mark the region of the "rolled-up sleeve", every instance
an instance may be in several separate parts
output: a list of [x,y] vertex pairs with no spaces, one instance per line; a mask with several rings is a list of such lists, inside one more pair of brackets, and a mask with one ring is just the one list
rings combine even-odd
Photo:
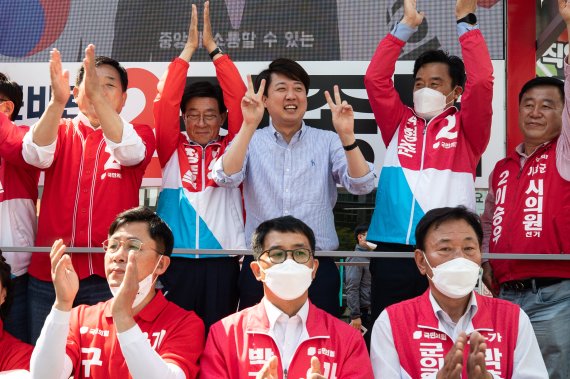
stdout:
[[374,172],[374,167],[372,163],[366,162],[369,168],[369,172],[364,176],[356,178],[351,177],[348,172],[348,164],[344,150],[340,141],[337,136],[336,140],[332,140],[331,147],[332,174],[336,182],[346,188],[351,194],[362,195],[372,192],[374,188],[374,183],[376,176]]
[[52,144],[44,146],[40,146],[33,142],[33,132],[35,125],[25,134],[23,139],[22,152],[23,159],[29,164],[38,168],[43,169],[50,167],[54,160],[57,142],[57,138]]
[[113,142],[105,137],[105,140],[107,147],[106,149],[117,162],[124,166],[133,166],[138,164],[144,160],[146,153],[146,147],[141,137],[137,133],[134,128],[133,125],[122,119],[123,123],[123,132],[121,141],[118,143]]
[[223,166],[223,161],[227,154],[223,154],[221,158],[216,161],[212,170],[212,175],[215,182],[221,187],[238,187],[243,181],[245,177],[246,173],[246,168],[248,160],[248,155],[247,153],[241,170],[231,175],[227,175],[224,171]]

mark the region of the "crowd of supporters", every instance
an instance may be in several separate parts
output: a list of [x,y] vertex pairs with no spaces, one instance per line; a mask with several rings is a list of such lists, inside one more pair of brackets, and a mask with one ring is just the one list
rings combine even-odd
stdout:
[[[564,326],[570,318],[570,261],[482,260],[482,252],[558,254],[570,252],[570,139],[569,84],[553,78],[531,78],[519,93],[519,124],[524,141],[496,165],[489,179],[489,192],[481,220],[475,213],[475,169],[489,142],[492,124],[493,66],[475,15],[477,0],[456,0],[456,26],[463,59],[435,49],[422,53],[413,66],[413,108],[403,104],[392,80],[398,56],[424,19],[414,0],[404,0],[404,17],[378,45],[364,78],[368,97],[387,150],[379,177],[375,208],[370,224],[355,230],[356,251],[411,252],[415,258],[371,258],[369,268],[349,270],[351,323],[339,321],[340,275],[332,257],[315,257],[315,251],[339,248],[333,213],[339,184],[356,196],[373,192],[377,175],[361,153],[354,131],[354,112],[337,87],[325,94],[335,132],[314,128],[304,122],[311,78],[299,63],[286,58],[277,59],[245,84],[232,60],[215,44],[207,0],[203,7],[203,30],[199,34],[197,6],[193,4],[186,45],[161,78],[154,105],[155,129],[127,121],[119,115],[127,99],[128,73],[115,59],[95,55],[95,46],[88,45],[72,92],[80,113],[73,119],[61,118],[69,98],[69,76],[56,49],[51,52],[49,66],[52,94],[46,110],[35,125],[19,126],[14,123],[23,101],[21,87],[0,73],[0,247],[52,246],[50,254],[4,251],[0,264],[0,372],[16,377],[53,378],[283,378],[570,378],[570,331]],[[156,150],[162,170],[162,184],[156,213],[138,205],[143,174]],[[186,86],[192,56],[201,45],[211,57],[219,85],[201,81]],[[234,250],[253,249],[253,256],[239,257],[222,254],[171,255],[173,248]],[[482,266],[483,280],[495,297],[483,297],[473,291]],[[68,247],[102,247],[104,254],[66,253]],[[38,219],[36,210],[39,171],[46,173]],[[570,4],[559,0],[560,13],[570,33]],[[219,128],[227,121],[228,133],[221,137]],[[266,110],[270,125],[260,125]],[[180,132],[180,116],[186,131]]]

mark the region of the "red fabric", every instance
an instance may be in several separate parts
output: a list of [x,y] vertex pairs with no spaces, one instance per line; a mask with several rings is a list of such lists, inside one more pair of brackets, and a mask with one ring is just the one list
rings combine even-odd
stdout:
[[[475,170],[481,156],[485,150],[490,138],[492,111],[493,79],[491,61],[482,35],[478,29],[463,34],[459,39],[462,47],[463,58],[467,74],[467,79],[461,101],[461,110],[451,107],[428,123],[414,113],[413,109],[403,104],[392,80],[396,62],[405,43],[389,33],[380,43],[367,70],[364,81],[372,109],[381,132],[384,144],[388,146],[398,131],[397,145],[391,154],[395,154],[402,167],[418,171],[420,167],[471,173],[475,176]],[[425,148],[427,154],[421,154]]]
[[34,347],[17,339],[8,333],[3,328],[3,323],[0,319],[0,372],[4,371],[21,369],[25,370],[29,370],[30,366],[30,359]]
[[[155,139],[152,131],[147,125],[134,125],[135,130],[146,146],[146,155],[142,162],[134,166],[121,166],[113,162],[110,155],[106,150],[106,145],[101,128],[95,129],[80,122],[75,126],[71,119],[64,119],[59,127],[56,150],[53,163],[45,172],[45,185],[42,197],[36,242],[36,246],[51,246],[56,239],[62,238],[66,246],[99,247],[107,237],[109,227],[118,213],[139,205],[139,191],[144,173],[155,149]],[[103,258],[103,254],[80,254],[71,254],[74,267],[81,280],[93,274],[105,277]],[[51,281],[49,255],[44,253],[33,253],[29,271],[30,275],[40,280]]]
[[[429,298],[429,289],[421,296],[390,306],[387,310],[390,321],[395,346],[403,369],[413,378],[419,378],[425,375],[435,373],[443,367],[443,361],[445,356],[453,346],[453,340],[439,326],[439,322],[435,314]],[[518,337],[519,307],[507,301],[481,296],[475,293],[478,309],[472,321],[473,328],[486,338],[487,349],[488,353],[486,357],[488,369],[492,369],[503,378],[511,378],[513,373],[514,353]],[[466,346],[463,367],[463,377],[467,379],[466,366],[466,358],[470,348]]]
[[[524,167],[520,167],[520,156],[514,151],[507,157],[496,164],[490,184],[495,194],[495,200],[489,246],[489,253],[513,253],[558,254],[570,253],[570,183],[561,177],[556,167],[556,146],[558,139],[538,149],[525,163]],[[500,283],[534,277],[549,277],[570,278],[570,261],[492,260],[493,274]],[[540,227],[536,223],[527,226],[524,222],[527,217],[527,225],[530,218],[540,219]],[[540,186],[542,194],[536,193]]]
[[38,181],[40,170],[26,163],[22,156],[22,140],[29,128],[25,126],[17,126],[4,114],[0,112],[0,202],[16,199],[30,199],[37,203],[38,191]]
[[[112,300],[92,306],[81,305],[73,309],[71,316],[66,352],[71,359],[74,366],[74,375],[76,379],[91,377],[102,379],[132,378],[130,374],[125,360],[121,352],[110,309]],[[203,323],[194,312],[187,311],[166,300],[160,290],[150,303],[140,312],[135,317],[135,321],[142,331],[148,335],[150,344],[159,355],[166,361],[174,363],[184,371],[187,379],[196,378],[199,370],[198,359],[203,350],[204,342],[204,327]],[[90,370],[90,375],[86,375],[86,370]]]
[[[262,301],[256,305],[222,319],[211,327],[201,362],[200,378],[215,378],[236,379],[254,376],[271,356],[280,354],[274,340],[268,335],[269,323]],[[293,357],[287,373],[288,378],[305,378],[310,367],[311,356],[315,356],[319,359],[323,375],[328,379],[338,378],[349,379],[361,378],[368,379],[373,377],[372,369],[365,344],[361,334],[350,326],[311,304],[310,303],[306,326],[310,338],[299,345]],[[280,379],[284,378],[280,359],[278,372]]]

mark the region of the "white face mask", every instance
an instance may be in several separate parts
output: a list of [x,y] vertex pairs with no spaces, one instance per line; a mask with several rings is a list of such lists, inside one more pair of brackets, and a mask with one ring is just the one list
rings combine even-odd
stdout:
[[466,296],[474,290],[480,271],[480,266],[472,261],[462,257],[453,259],[437,266],[434,268],[430,265],[424,252],[423,253],[427,263],[431,269],[433,274],[432,278],[428,277],[434,284],[437,289],[443,294],[451,298],[458,299]]
[[454,100],[448,103],[447,104],[446,99],[453,91],[446,95],[444,95],[440,92],[430,88],[425,87],[418,90],[413,93],[414,111],[421,117],[429,120],[444,110],[448,104],[452,103]]
[[276,296],[283,300],[292,300],[301,297],[309,287],[311,285],[313,270],[305,265],[297,263],[292,259],[286,259],[283,263],[274,265],[265,270],[260,267],[261,271],[266,275],[263,281]]
[[372,243],[372,242],[367,241],[365,242],[369,249],[371,249],[373,251],[377,248],[377,244]]
[[[139,282],[139,288],[133,302],[132,308],[135,308],[142,303],[142,302],[154,287],[155,280],[153,280],[153,275],[161,260],[164,255],[160,255],[160,257],[153,271]],[[110,286],[110,291],[115,298],[121,286],[115,287]]]

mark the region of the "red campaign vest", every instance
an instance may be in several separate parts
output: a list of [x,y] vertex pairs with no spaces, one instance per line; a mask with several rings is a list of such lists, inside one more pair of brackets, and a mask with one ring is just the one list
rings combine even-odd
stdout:
[[[454,344],[452,340],[439,326],[439,322],[435,314],[429,298],[429,289],[423,295],[391,306],[387,308],[393,335],[395,347],[398,353],[402,369],[406,371],[412,378],[421,378],[437,372],[443,367],[445,357]],[[512,303],[498,299],[476,295],[478,310],[472,320],[473,328],[486,338],[487,349],[486,358],[487,369],[497,377],[510,379],[513,373],[514,351],[517,344],[519,316],[520,308]],[[467,345],[464,357],[462,378],[467,378],[467,356],[470,350]]]
[[[520,156],[515,152],[496,164],[491,182],[495,195],[495,202],[489,246],[490,253],[530,253],[557,254],[570,252],[570,188],[570,183],[561,177],[556,167],[556,150],[557,140],[540,148],[529,157],[521,170],[520,163]],[[555,261],[491,260],[494,273],[499,283],[533,277],[549,277],[570,278],[570,261]]]

